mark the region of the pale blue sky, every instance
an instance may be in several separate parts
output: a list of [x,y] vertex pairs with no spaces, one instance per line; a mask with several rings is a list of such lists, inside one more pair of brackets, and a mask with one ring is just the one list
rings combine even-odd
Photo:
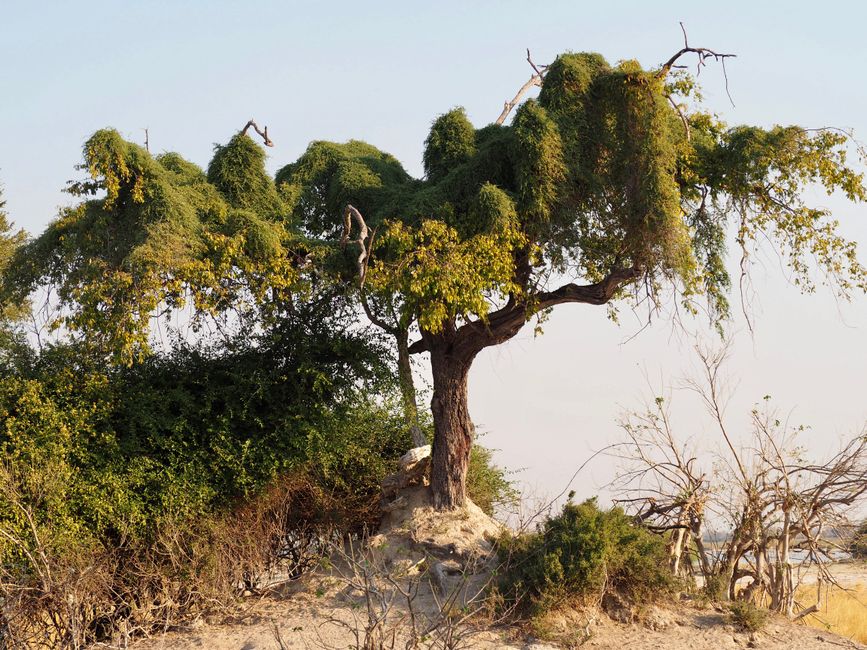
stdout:
[[[434,116],[460,104],[478,126],[491,122],[530,73],[524,58],[527,46],[540,63],[565,50],[596,50],[612,60],[635,57],[647,66],[662,62],[682,45],[678,20],[686,23],[691,43],[738,54],[727,66],[734,108],[723,94],[721,69],[710,65],[702,74],[708,105],[730,123],[829,125],[852,127],[867,141],[867,8],[856,2],[680,2],[331,2],[15,2],[0,0],[0,177],[11,218],[32,232],[39,232],[67,199],[60,190],[76,173],[82,142],[97,128],[112,126],[139,143],[147,126],[153,151],[174,150],[205,166],[214,142],[225,142],[250,116],[267,125],[276,146],[269,151],[271,171],[296,158],[311,139],[365,139],[396,155],[412,173],[420,174],[422,143]],[[672,341],[669,327],[661,322],[625,346],[620,343],[637,329],[630,317],[617,329],[600,309],[567,306],[555,312],[544,337],[534,341],[529,330],[510,344],[484,353],[471,377],[470,412],[490,433],[484,442],[503,449],[498,458],[511,467],[527,467],[522,477],[543,491],[558,490],[589,451],[616,437],[617,405],[634,406],[643,389],[642,367],[654,377],[676,375],[689,364],[688,346]],[[758,319],[755,339],[740,335],[732,368],[741,380],[741,391],[733,406],[745,407],[768,392],[815,429],[810,442],[819,448],[867,421],[867,298],[841,308],[825,293],[804,298],[784,282],[772,257],[756,273]],[[867,209],[817,195],[816,201],[839,208],[845,233],[867,245]],[[604,462],[577,485],[579,495],[590,495],[611,470]],[[694,405],[684,407],[686,425],[698,428]]]

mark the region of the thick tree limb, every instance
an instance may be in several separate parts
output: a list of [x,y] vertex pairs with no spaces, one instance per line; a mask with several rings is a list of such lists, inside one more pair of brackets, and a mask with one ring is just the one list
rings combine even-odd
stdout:
[[275,146],[268,136],[268,129],[267,125],[262,131],[253,119],[250,119],[246,124],[241,131],[242,135],[246,134],[247,130],[251,127],[255,130],[257,134],[263,138],[263,145],[270,147]]
[[636,280],[642,276],[643,271],[635,267],[616,269],[600,282],[588,285],[576,285],[572,283],[563,286],[552,292],[544,292],[537,295],[539,305],[537,311],[560,304],[570,302],[576,302],[597,305],[603,305],[610,301],[617,290],[624,284]]
[[[621,286],[642,276],[643,271],[636,268],[621,268],[613,271],[605,278],[599,282],[586,285],[578,285],[570,283],[550,292],[542,292],[532,296],[527,300],[510,299],[506,306],[490,314],[484,321],[477,320],[462,326],[451,333],[456,348],[466,348],[475,353],[487,347],[501,343],[514,337],[532,315],[555,305],[566,303],[582,303],[596,305],[603,305],[610,301]],[[409,352],[413,354],[428,351],[431,347],[427,336],[409,346]]]
[[520,101],[527,91],[532,87],[537,86],[541,87],[544,76],[547,70],[547,66],[538,66],[532,61],[529,49],[527,49],[527,61],[533,69],[534,73],[530,78],[518,91],[512,100],[504,103],[504,107],[500,115],[494,123],[501,126],[505,121],[509,114]]
[[[340,241],[341,248],[345,248],[347,243],[353,243],[358,244],[360,251],[357,261],[357,265],[359,276],[359,286],[363,287],[365,281],[369,255],[365,242],[368,238],[369,230],[361,214],[354,206],[347,204],[344,213],[344,229]],[[359,227],[359,235],[357,239],[352,240],[348,239],[351,234],[353,218]]]

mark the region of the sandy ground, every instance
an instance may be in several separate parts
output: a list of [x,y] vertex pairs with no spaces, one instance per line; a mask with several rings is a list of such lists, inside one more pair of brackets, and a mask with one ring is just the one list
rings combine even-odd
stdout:
[[[430,509],[424,488],[406,490],[407,503],[387,517],[379,534],[371,539],[365,550],[352,549],[318,572],[297,581],[277,585],[264,596],[245,599],[235,611],[201,619],[184,628],[129,644],[135,650],[254,650],[362,648],[370,611],[381,618],[382,648],[406,648],[412,629],[425,636],[421,648],[527,649],[542,650],[558,647],[691,650],[736,648],[793,649],[866,648],[845,638],[773,617],[761,632],[753,635],[739,630],[730,622],[727,610],[688,601],[669,609],[652,608],[637,615],[631,612],[611,617],[596,610],[578,610],[556,615],[534,630],[547,641],[535,639],[531,630],[460,622],[464,613],[477,607],[475,597],[490,578],[491,568],[486,559],[500,526],[472,505],[466,512],[443,514]],[[833,571],[843,585],[867,583],[867,567],[863,564],[838,564]],[[382,580],[386,574],[399,578],[392,584]],[[400,590],[411,593],[411,608]]]
[[[565,620],[562,628],[549,630],[550,638],[560,640],[544,642],[525,636],[522,630],[472,630],[463,640],[463,648],[518,650],[546,650],[559,647],[577,647],[622,649],[717,650],[754,647],[769,650],[796,649],[863,648],[867,647],[826,632],[780,619],[772,619],[761,632],[755,635],[740,631],[731,624],[726,613],[712,608],[695,608],[686,606],[679,610],[655,610],[647,621],[631,623],[619,623],[600,613],[575,612],[575,620]],[[363,623],[364,612],[317,598],[308,594],[297,594],[285,602],[263,601],[219,625],[202,623],[187,630],[171,632],[133,645],[136,650],[188,650],[205,648],[216,650],[256,650],[361,648],[353,633],[357,622]],[[403,649],[406,638],[399,636],[394,647]]]
[[[836,581],[843,587],[854,587],[858,585],[867,585],[867,563],[860,561],[843,561],[841,562],[836,562],[829,567],[829,571]],[[814,570],[806,570],[802,576],[801,582],[806,585],[811,584],[815,584],[817,579],[817,572]]]

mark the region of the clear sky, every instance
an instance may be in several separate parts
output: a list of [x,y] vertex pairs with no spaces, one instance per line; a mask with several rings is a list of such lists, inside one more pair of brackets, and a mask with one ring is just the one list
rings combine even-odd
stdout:
[[[708,106],[730,123],[828,125],[851,127],[867,141],[867,5],[853,2],[493,2],[229,2],[220,0],[33,2],[0,1],[0,175],[10,217],[32,233],[39,233],[68,199],[60,190],[74,176],[82,143],[96,129],[110,125],[139,143],[149,128],[151,151],[175,150],[204,167],[216,142],[224,142],[251,117],[266,125],[276,145],[269,153],[271,171],[295,159],[312,139],[364,139],[397,156],[412,173],[420,175],[422,144],[433,117],[460,104],[478,127],[492,121],[529,74],[525,48],[542,64],[564,50],[596,50],[612,61],[635,57],[647,67],[664,61],[683,44],[678,21],[686,23],[691,43],[738,54],[727,66],[734,107],[725,96],[720,68],[710,65],[701,75]],[[470,388],[470,413],[488,434],[482,442],[501,450],[496,457],[510,468],[526,468],[518,477],[541,492],[558,492],[590,452],[618,438],[617,415],[646,397],[646,375],[656,384],[682,376],[692,362],[689,344],[662,319],[626,343],[643,323],[629,314],[615,327],[598,307],[566,306],[557,309],[540,339],[529,328],[514,341],[483,353],[474,366]],[[756,335],[749,337],[740,318],[730,328],[738,331],[730,370],[739,387],[730,409],[734,424],[744,425],[749,406],[767,393],[796,421],[812,425],[807,444],[822,452],[867,422],[867,297],[841,306],[826,292],[804,297],[786,283],[778,260],[769,252],[754,270]],[[867,246],[867,208],[817,194],[811,198],[838,211],[844,233]],[[699,435],[709,454],[718,444],[710,431],[703,433],[697,405],[676,394],[683,433]],[[575,482],[579,497],[595,494],[611,475],[612,461],[601,460]]]

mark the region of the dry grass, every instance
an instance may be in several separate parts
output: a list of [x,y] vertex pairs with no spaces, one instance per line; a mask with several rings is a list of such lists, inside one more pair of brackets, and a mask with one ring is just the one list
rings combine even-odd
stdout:
[[[830,587],[826,593],[823,589],[821,608],[817,614],[809,615],[806,619],[806,624],[820,629],[827,630],[867,645],[867,586],[863,583],[859,583],[844,590],[837,587]],[[797,595],[799,600],[806,603],[815,601],[816,590],[815,586],[799,588]]]

